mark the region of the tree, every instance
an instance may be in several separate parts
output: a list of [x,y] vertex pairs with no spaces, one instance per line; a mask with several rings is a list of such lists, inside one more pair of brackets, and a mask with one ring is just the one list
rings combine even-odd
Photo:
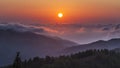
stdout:
[[21,68],[22,61],[21,60],[20,56],[20,52],[17,52],[17,54],[14,61],[13,66],[13,68]]

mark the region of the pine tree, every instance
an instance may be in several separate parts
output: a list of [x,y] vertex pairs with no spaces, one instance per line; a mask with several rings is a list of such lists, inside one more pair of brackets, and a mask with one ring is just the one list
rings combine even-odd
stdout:
[[17,52],[17,54],[13,64],[13,68],[21,68],[21,64],[22,64],[20,56],[20,52]]

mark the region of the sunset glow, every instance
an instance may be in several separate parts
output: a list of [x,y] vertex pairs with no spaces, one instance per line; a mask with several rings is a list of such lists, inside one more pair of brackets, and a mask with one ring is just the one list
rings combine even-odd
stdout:
[[[94,20],[98,21],[102,19],[103,20],[107,21],[108,19],[113,21],[114,20],[118,19],[119,20],[118,18],[120,18],[120,11],[119,9],[120,5],[120,1],[116,0],[106,0],[108,1],[100,0],[86,0],[88,1],[80,0],[57,0],[53,1],[49,0],[29,0],[0,0],[0,19],[4,21],[17,21],[15,20],[25,21],[23,20],[34,21],[38,20],[36,21],[45,23],[44,22],[48,23],[49,22],[53,22],[51,23],[58,21],[57,18],[63,18],[64,16],[64,20],[61,21],[68,21],[64,23],[70,22],[79,23],[80,23],[84,21],[90,22],[91,19],[91,23]],[[61,12],[63,13],[60,13]]]

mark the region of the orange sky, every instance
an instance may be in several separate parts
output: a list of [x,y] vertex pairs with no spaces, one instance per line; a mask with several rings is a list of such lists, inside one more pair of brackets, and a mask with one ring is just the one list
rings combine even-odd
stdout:
[[[22,18],[26,19],[41,20],[44,22],[46,20],[48,22],[55,22],[62,21],[60,22],[69,21],[75,21],[84,19],[99,18],[106,18],[113,17],[117,18],[115,17],[120,17],[120,1],[118,0],[0,0],[0,17],[4,17],[2,16],[9,18],[9,17],[11,18],[15,18],[17,17],[22,19]],[[62,19],[63,20],[58,19],[57,14],[59,12],[63,12],[64,16]]]

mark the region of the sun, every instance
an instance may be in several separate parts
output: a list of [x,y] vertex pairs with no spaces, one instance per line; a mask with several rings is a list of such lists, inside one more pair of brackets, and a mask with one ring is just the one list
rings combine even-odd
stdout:
[[58,17],[61,18],[63,17],[63,13],[58,13]]

